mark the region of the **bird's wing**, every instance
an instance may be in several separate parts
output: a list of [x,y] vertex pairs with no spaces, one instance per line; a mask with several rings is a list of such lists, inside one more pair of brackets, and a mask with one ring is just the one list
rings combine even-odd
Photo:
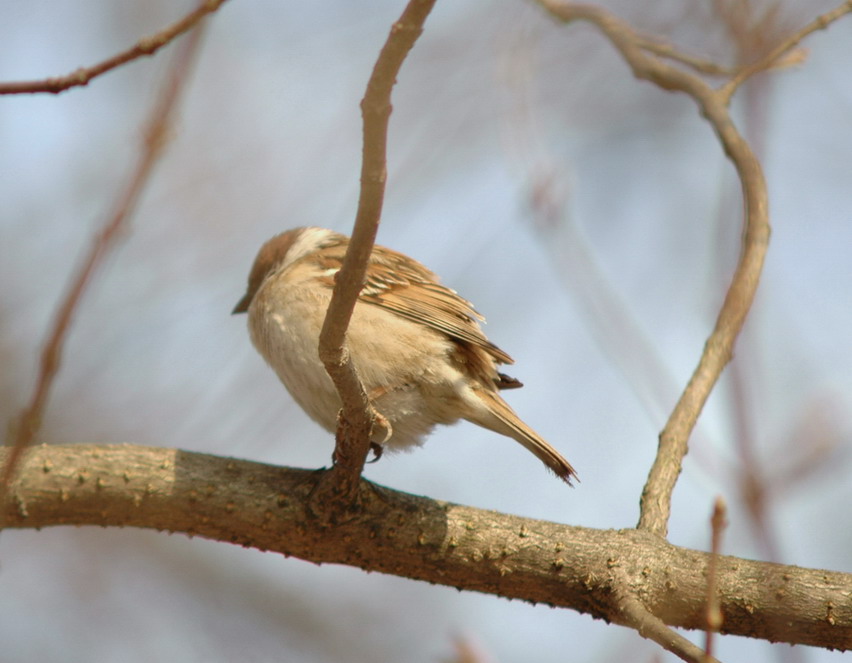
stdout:
[[[370,261],[365,284],[359,296],[360,301],[382,308],[443,333],[454,339],[468,343],[484,350],[499,363],[508,364],[514,363],[510,356],[488,340],[478,324],[485,319],[473,308],[471,303],[452,290],[440,284],[437,276],[423,265],[400,253],[381,246],[375,246]],[[326,285],[333,286],[333,275],[342,264],[346,246],[342,245],[324,248],[317,257],[326,271],[333,274],[325,279]],[[506,387],[520,385],[507,383]]]

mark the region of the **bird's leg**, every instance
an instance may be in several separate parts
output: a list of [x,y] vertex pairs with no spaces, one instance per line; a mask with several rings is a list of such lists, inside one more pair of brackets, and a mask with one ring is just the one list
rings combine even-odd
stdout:
[[[368,462],[373,463],[378,461],[381,457],[383,453],[383,444],[390,439],[393,433],[392,425],[388,419],[376,410],[371,435],[370,448],[375,456]],[[371,390],[368,396],[371,403],[375,404],[377,400],[392,390],[391,388],[382,386]]]
[[365,462],[372,464],[376,462],[382,457],[384,447],[380,444],[370,441],[370,449],[373,454],[373,458]]

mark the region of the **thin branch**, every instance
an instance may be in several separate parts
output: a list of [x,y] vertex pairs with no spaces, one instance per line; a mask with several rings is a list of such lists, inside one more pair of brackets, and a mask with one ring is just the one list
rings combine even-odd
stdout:
[[852,0],[848,0],[834,9],[818,17],[798,31],[788,37],[755,62],[742,68],[728,81],[720,88],[719,92],[726,105],[730,102],[730,98],[742,83],[755,74],[778,65],[782,57],[796,47],[804,38],[817,31],[827,28],[831,23],[836,21],[852,11]]
[[[764,560],[780,561],[778,542],[772,527],[769,491],[772,485],[767,476],[766,465],[758,459],[756,420],[760,407],[755,407],[753,397],[766,391],[757,385],[748,386],[760,372],[756,364],[759,356],[754,336],[746,334],[739,341],[740,360],[731,364],[728,377],[729,413],[733,429],[732,436],[739,456],[737,466],[727,472],[738,484],[741,500],[754,525],[750,532],[762,549]],[[768,8],[761,16],[742,15],[748,6],[754,12],[753,4],[735,4],[724,6],[717,0],[728,31],[737,46],[739,62],[754,60],[753,52],[767,52],[766,42],[778,42],[778,35],[789,30],[782,27],[779,13]],[[750,139],[758,157],[765,153],[769,107],[769,77],[761,77],[744,89],[739,104],[744,132]],[[721,265],[727,261],[722,256],[733,230],[722,230],[727,224],[725,209],[733,209],[727,191],[717,209],[715,222],[719,229],[716,240],[716,260]]]
[[758,160],[733,123],[722,96],[699,78],[648,54],[639,35],[626,23],[598,7],[550,0],[538,0],[554,17],[565,22],[580,20],[590,22],[603,32],[620,53],[638,78],[648,80],[667,90],[684,92],[696,101],[702,114],[712,126],[726,154],[734,164],[741,182],[745,208],[743,243],[741,255],[714,328],[706,342],[700,360],[660,436],[657,455],[642,494],[639,528],[661,536],[666,536],[672,495],[687,449],[688,439],[706,402],[722,371],[732,356],[734,343],[743,325],[755,295],[769,240],[768,202],[765,180]]
[[713,644],[713,635],[720,630],[723,624],[723,616],[720,606],[720,602],[718,594],[718,558],[721,548],[721,540],[723,531],[726,526],[726,506],[724,500],[718,496],[714,503],[714,508],[711,520],[711,554],[708,567],[707,580],[706,625],[705,650],[706,656],[705,660],[712,660]]
[[673,60],[691,68],[700,73],[712,76],[729,76],[734,73],[732,69],[709,60],[688,54],[678,50],[671,44],[654,37],[637,35],[641,47],[653,54]]
[[[12,488],[5,515],[7,527],[35,529],[57,525],[131,526],[178,532],[290,555],[317,563],[338,563],[457,588],[568,608],[615,623],[644,629],[647,637],[665,637],[657,619],[668,626],[703,631],[706,626],[707,574],[712,554],[673,546],[659,537],[637,530],[596,530],[531,519],[433,500],[362,482],[359,511],[334,527],[326,527],[312,514],[311,497],[324,475],[315,471],[291,469],[185,451],[125,445],[74,445],[37,445],[27,453]],[[760,639],[852,650],[852,574],[788,566],[718,555],[716,581],[725,622],[721,631]],[[10,451],[0,448],[0,459]],[[646,612],[655,617],[638,619]]]
[[404,60],[423,30],[424,23],[436,0],[410,0],[398,21],[393,24],[388,38],[378,57],[361,104],[363,120],[363,141],[360,196],[354,228],[342,267],[336,276],[333,294],[320,336],[319,354],[341,397],[342,407],[334,456],[335,490],[344,496],[352,495],[362,471],[369,448],[372,430],[377,418],[353,365],[345,341],[347,329],[365,278],[367,264],[373,247],[381,215],[387,173],[386,158],[388,125],[392,107],[390,101],[392,89]]
[[103,61],[89,67],[82,67],[67,75],[32,81],[17,81],[0,83],[0,94],[46,93],[57,94],[74,87],[85,86],[94,78],[131,61],[142,57],[152,55],[197,24],[207,15],[216,11],[227,0],[203,0],[199,6],[179,20],[154,34],[140,39],[134,46]]
[[707,655],[702,649],[675,631],[659,618],[652,614],[643,603],[632,594],[623,589],[630,583],[628,577],[623,577],[622,582],[617,588],[615,593],[627,626],[634,628],[643,637],[651,640],[688,663],[720,663],[717,659]]
[[0,478],[0,509],[5,499],[7,488],[26,448],[32,444],[41,426],[55,377],[60,369],[62,350],[72,323],[86,290],[107,254],[121,237],[137,202],[167,142],[170,118],[186,81],[203,32],[199,29],[191,33],[176,58],[160,96],[152,108],[138,162],[127,186],[118,199],[113,212],[93,239],[92,244],[61,302],[41,352],[36,385],[29,401],[12,427],[12,447],[2,467]]

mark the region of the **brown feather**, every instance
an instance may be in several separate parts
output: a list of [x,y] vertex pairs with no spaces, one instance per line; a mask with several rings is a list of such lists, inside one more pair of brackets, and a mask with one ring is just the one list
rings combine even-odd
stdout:
[[[438,283],[438,276],[416,261],[388,248],[375,245],[371,257],[368,277],[359,297],[362,302],[378,306],[443,333],[457,341],[467,343],[486,351],[497,363],[510,364],[514,361],[509,355],[488,340],[477,324],[485,319],[473,308],[472,304],[452,290]],[[347,238],[341,236],[340,244],[324,248],[315,258],[326,271],[338,270],[342,264],[346,249]],[[333,275],[323,280],[329,287],[333,287]],[[489,379],[494,380],[498,378],[492,375]]]
[[[452,362],[454,370],[446,371],[449,376],[461,376],[463,385],[454,377],[445,377],[447,383],[433,395],[439,410],[431,411],[432,404],[421,393],[421,405],[435,420],[423,419],[423,413],[409,413],[399,419],[411,427],[402,444],[416,444],[435,423],[447,423],[463,418],[518,441],[540,459],[550,469],[569,484],[576,474],[570,464],[551,446],[521,420],[500,396],[498,390],[522,387],[521,382],[497,371],[497,364],[512,364],[511,357],[487,339],[479,325],[484,319],[467,300],[438,282],[438,277],[423,265],[393,250],[376,245],[371,255],[367,277],[358,300],[436,331],[453,342],[448,357],[446,343],[421,333],[421,338],[433,341],[434,361]],[[274,237],[261,247],[251,271],[247,291],[234,309],[234,313],[249,312],[254,341],[261,353],[276,369],[284,382],[310,415],[329,429],[333,429],[337,405],[335,392],[312,391],[304,385],[310,383],[312,370],[326,375],[316,356],[314,364],[288,364],[289,354],[269,344],[267,336],[270,328],[261,313],[264,307],[252,307],[253,301],[269,279],[286,279],[290,269],[301,263],[311,275],[313,288],[318,281],[325,288],[332,288],[343,262],[349,239],[341,234],[319,228],[297,228]],[[284,334],[277,340],[286,341],[293,352],[305,352],[304,338],[291,338]],[[380,384],[371,391],[371,398],[380,399],[395,388],[395,384]],[[267,292],[267,300],[275,302],[273,289]],[[294,378],[288,371],[298,371]]]
[[560,478],[571,485],[573,480],[579,480],[573,467],[560,453],[524,423],[503,399],[495,392],[483,390],[478,392],[480,398],[488,404],[488,410],[497,420],[497,424],[483,420],[476,420],[479,424],[513,438],[520,443],[537,457]]

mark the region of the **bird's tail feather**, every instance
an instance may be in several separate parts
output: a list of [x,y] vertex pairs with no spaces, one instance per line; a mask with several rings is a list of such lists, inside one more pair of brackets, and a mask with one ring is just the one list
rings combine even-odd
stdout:
[[522,421],[506,402],[496,393],[483,390],[478,395],[485,403],[488,413],[484,417],[480,412],[477,417],[470,418],[473,422],[516,440],[537,457],[552,471],[571,486],[572,479],[579,481],[576,472],[569,462],[553,447]]

